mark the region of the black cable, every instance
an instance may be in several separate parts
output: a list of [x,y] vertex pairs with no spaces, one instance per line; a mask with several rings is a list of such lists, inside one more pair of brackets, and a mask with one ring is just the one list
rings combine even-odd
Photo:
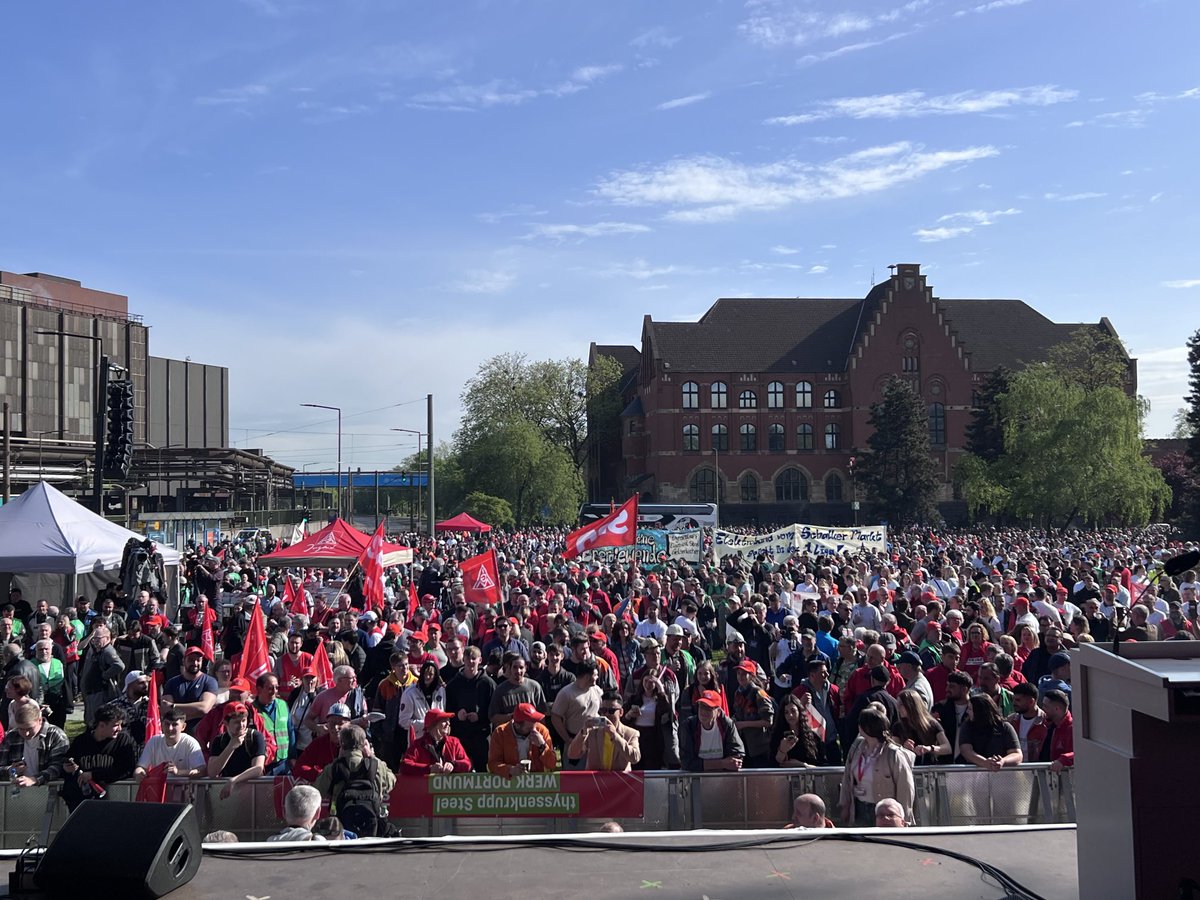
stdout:
[[[833,840],[855,843],[879,844],[941,855],[973,867],[992,879],[1015,900],[1046,900],[1043,896],[1028,888],[997,866],[966,854],[945,848],[882,836],[831,832],[802,840],[803,830],[779,836],[664,847],[658,844],[628,843],[606,840],[599,842],[581,838],[555,838],[521,845],[531,849],[547,848],[578,852],[617,850],[632,853],[662,853],[664,849],[674,852],[690,853],[753,849],[776,844],[811,844],[818,841]],[[239,852],[235,850],[205,849],[205,855],[223,859],[277,860],[283,857],[299,860],[318,854],[344,853],[355,854],[410,852],[439,852],[469,849],[476,852],[513,849],[513,842],[471,841],[438,842],[428,839],[418,841],[401,839],[384,843],[331,842],[325,845],[315,843],[303,848],[284,848],[269,851]]]

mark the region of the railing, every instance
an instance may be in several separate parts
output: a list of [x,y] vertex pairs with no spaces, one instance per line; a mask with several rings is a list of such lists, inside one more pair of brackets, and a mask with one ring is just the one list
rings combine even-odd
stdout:
[[0,285],[0,300],[7,300],[50,308],[70,313],[80,313],[95,317],[122,322],[142,323],[143,317],[139,314],[117,312],[113,310],[80,303],[52,298],[37,294],[27,289],[10,285]]
[[[644,779],[644,817],[620,821],[626,830],[686,830],[700,828],[779,828],[791,819],[793,798],[805,792],[823,797],[829,817],[838,822],[838,799],[842,768],[814,769],[780,769],[696,774],[673,771],[647,772]],[[1075,809],[1071,770],[1053,773],[1047,764],[1031,764],[990,772],[967,766],[928,767],[915,769],[915,814],[918,825],[949,826],[1074,823]],[[220,798],[223,780],[171,781],[167,800],[194,804],[203,834],[220,829],[234,832],[243,840],[264,839],[283,827],[276,815],[276,791],[285,789],[269,777],[239,785],[228,799]],[[442,817],[394,820],[405,836],[558,833],[595,829],[598,821],[573,818]],[[31,835],[57,832],[67,814],[62,801],[49,802],[54,786],[15,790],[0,784],[0,849],[20,848]],[[108,798],[115,800],[133,800],[138,788],[132,781],[109,785]]]

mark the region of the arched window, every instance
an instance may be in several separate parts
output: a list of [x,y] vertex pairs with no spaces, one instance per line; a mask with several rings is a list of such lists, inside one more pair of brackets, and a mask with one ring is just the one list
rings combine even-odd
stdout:
[[757,408],[757,398],[756,393],[752,390],[743,390],[739,396],[739,409],[753,409]]
[[784,404],[784,386],[782,382],[776,381],[769,383],[767,390],[768,408],[776,409],[783,408]]
[[841,404],[839,392],[833,389],[825,391],[823,402],[824,407],[828,409],[833,408],[839,408]]
[[740,426],[740,447],[741,451],[748,452],[757,451],[756,427],[752,424],[747,423]]
[[712,449],[721,452],[727,452],[729,449],[729,441],[728,430],[726,426],[722,424],[712,425],[711,434]]
[[745,502],[757,502],[759,497],[759,487],[758,480],[753,473],[747,473],[740,479],[739,484],[741,500]]
[[840,448],[840,426],[835,423],[831,423],[825,426],[824,434],[826,450],[836,450]]
[[688,424],[683,427],[683,451],[699,451],[700,447],[700,431],[699,426],[692,424]]
[[803,451],[809,451],[813,450],[813,428],[811,424],[799,424],[796,431],[797,437],[797,449]]
[[827,502],[843,502],[843,479],[836,473],[829,473],[825,479],[825,493]]
[[813,403],[813,384],[807,381],[802,381],[797,383],[796,388],[796,404],[797,408],[811,408]]
[[699,387],[698,383],[689,381],[682,384],[682,408],[687,409],[699,409]]
[[715,409],[723,409],[727,407],[728,401],[728,390],[727,385],[723,382],[715,382],[711,385],[710,392],[710,397],[711,407]]
[[775,478],[775,489],[777,502],[796,501],[804,501],[808,499],[808,480],[799,469],[793,467],[784,470]]
[[693,475],[690,485],[690,500],[694,503],[717,502],[717,494],[716,475],[713,469],[705,468],[698,471]]
[[930,445],[938,447],[944,447],[946,443],[946,431],[945,406],[940,403],[932,403],[928,409],[928,427]]
[[783,425],[779,424],[771,424],[768,430],[768,447],[771,452],[781,452],[786,449],[785,432]]

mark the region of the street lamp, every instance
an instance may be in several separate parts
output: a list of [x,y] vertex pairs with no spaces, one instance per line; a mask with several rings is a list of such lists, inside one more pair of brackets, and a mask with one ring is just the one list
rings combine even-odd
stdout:
[[[417,435],[418,439],[417,447],[418,455],[418,463],[420,463],[421,443],[423,437],[428,438],[427,433],[412,429],[402,428],[391,428],[392,431],[404,432]],[[422,493],[420,480],[418,478],[417,489],[417,508],[422,509]],[[429,457],[431,457],[431,448],[427,448]],[[418,476],[420,473],[420,464],[418,467]]]
[[93,484],[95,511],[98,515],[104,516],[103,497],[103,473],[105,438],[105,412],[109,364],[108,358],[103,352],[103,339],[98,336],[83,335],[57,330],[35,330],[35,334],[56,336],[66,338],[72,337],[92,341],[96,347],[97,363],[93,379],[95,391],[94,406],[94,434],[95,438]]
[[342,411],[339,407],[310,403],[301,403],[302,407],[316,408],[329,410],[337,412],[338,431],[337,446],[337,515],[340,519],[343,513],[342,498],[342,480],[341,476],[342,456]]
[[43,459],[43,438],[45,434],[58,432],[57,428],[44,431],[37,432],[38,442],[38,463],[39,481],[44,478]]

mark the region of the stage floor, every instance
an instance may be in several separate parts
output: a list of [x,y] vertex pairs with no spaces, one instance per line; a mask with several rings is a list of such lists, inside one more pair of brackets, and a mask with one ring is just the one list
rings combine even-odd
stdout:
[[[592,900],[636,897],[699,900],[808,897],[865,898],[920,897],[924,900],[1001,900],[1006,890],[974,866],[928,849],[936,846],[988,862],[1046,900],[1078,900],[1075,829],[1061,828],[978,828],[967,831],[935,829],[803,832],[738,831],[462,839],[450,838],[381,843],[345,842],[337,852],[294,851],[277,856],[260,855],[280,848],[280,844],[220,845],[226,850],[257,848],[255,856],[207,853],[195,880],[170,895],[175,900],[217,900],[397,897],[411,898],[551,898],[577,894]],[[852,835],[903,840],[919,846],[906,848],[845,839]]]

